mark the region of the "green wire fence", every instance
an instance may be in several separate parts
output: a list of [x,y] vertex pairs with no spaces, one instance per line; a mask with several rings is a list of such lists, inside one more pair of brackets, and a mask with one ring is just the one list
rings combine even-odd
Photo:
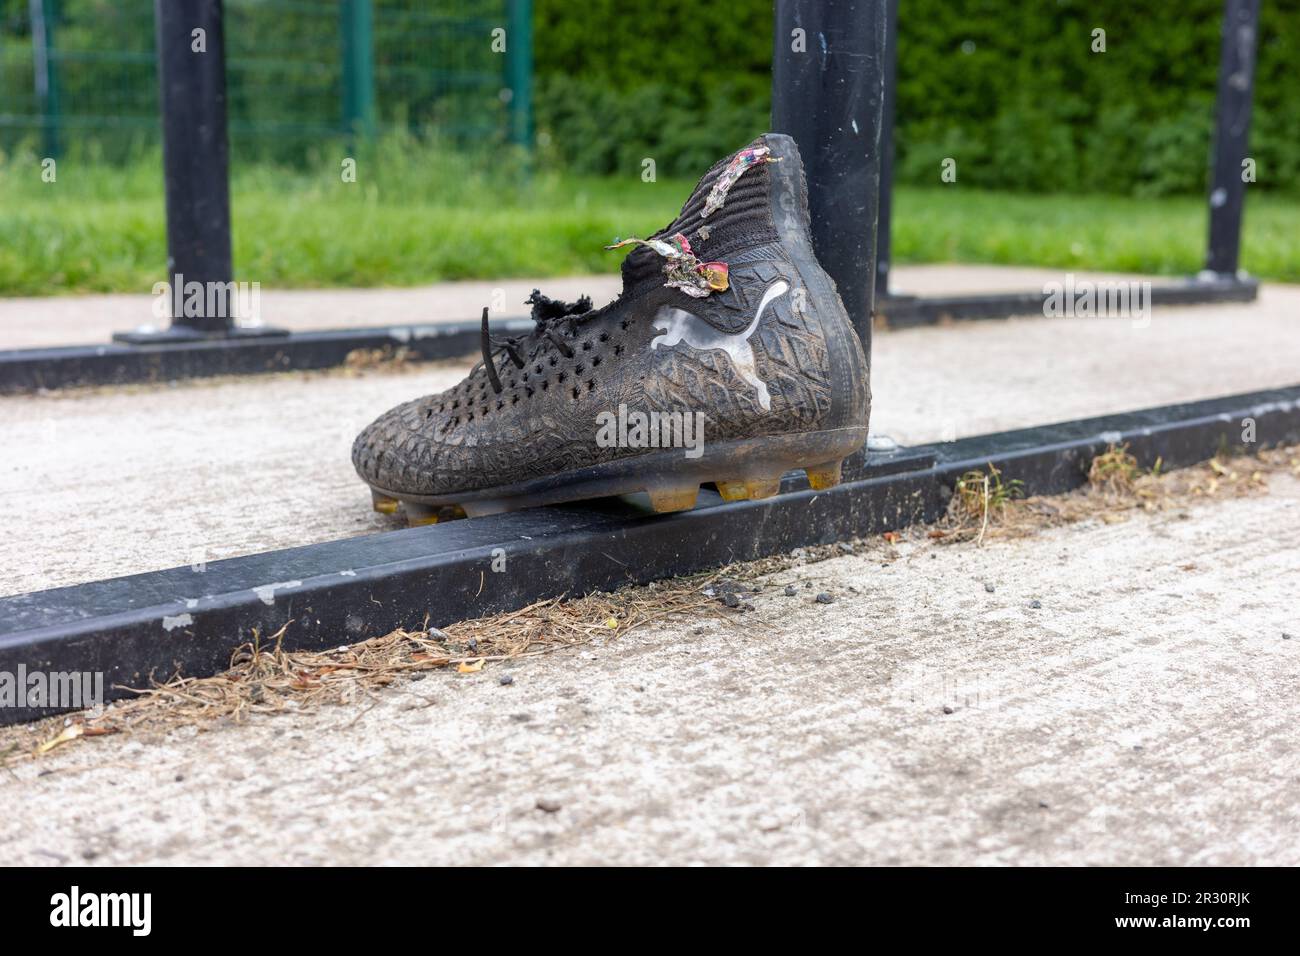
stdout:
[[[309,155],[325,141],[372,139],[398,130],[473,145],[508,141],[528,146],[532,133],[531,0],[224,0],[228,111],[233,157],[291,161]],[[11,152],[26,145],[52,157],[76,148],[112,158],[158,140],[158,107],[153,0],[0,0],[0,150]]]

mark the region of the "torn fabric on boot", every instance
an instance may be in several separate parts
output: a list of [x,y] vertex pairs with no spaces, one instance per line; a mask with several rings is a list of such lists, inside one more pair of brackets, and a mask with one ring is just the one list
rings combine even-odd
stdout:
[[681,233],[676,233],[669,240],[659,239],[644,240],[635,238],[624,239],[604,248],[612,250],[632,245],[647,246],[665,259],[664,271],[667,277],[666,286],[679,289],[692,297],[703,298],[716,291],[725,291],[729,285],[727,262],[701,262],[694,254],[688,239]]
[[736,153],[727,167],[718,177],[711,189],[701,214],[701,218],[705,218],[722,207],[730,190],[746,170],[757,164],[779,161],[770,155],[770,148],[763,146],[743,149]]
[[503,390],[495,359],[497,352],[504,351],[517,369],[523,369],[527,363],[524,356],[531,343],[546,339],[567,357],[572,357],[575,351],[565,341],[572,334],[575,323],[583,316],[592,311],[592,302],[589,296],[583,295],[575,302],[569,303],[546,296],[535,288],[524,304],[532,306],[531,316],[535,324],[533,331],[526,336],[514,336],[498,339],[490,335],[488,307],[483,307],[480,334],[480,345],[483,365],[494,393],[500,395]]

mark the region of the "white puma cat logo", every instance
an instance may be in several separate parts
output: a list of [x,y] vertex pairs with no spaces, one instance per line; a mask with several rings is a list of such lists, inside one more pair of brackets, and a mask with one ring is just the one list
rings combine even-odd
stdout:
[[753,350],[748,341],[758,325],[764,310],[771,301],[789,290],[787,281],[777,280],[765,290],[753,320],[744,331],[733,334],[720,332],[696,316],[678,308],[663,305],[656,314],[652,325],[663,332],[651,341],[650,348],[654,349],[661,345],[670,347],[683,342],[700,351],[719,350],[727,353],[740,376],[756,389],[760,406],[765,410],[770,410],[771,402],[767,386],[757,375]]

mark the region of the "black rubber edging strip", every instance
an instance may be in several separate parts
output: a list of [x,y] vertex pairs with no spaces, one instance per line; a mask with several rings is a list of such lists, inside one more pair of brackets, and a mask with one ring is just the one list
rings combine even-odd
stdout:
[[[1032,291],[941,296],[886,295],[878,298],[875,316],[885,328],[898,329],[940,324],[956,321],[991,320],[1022,316],[1043,316],[1047,292]],[[1258,297],[1258,281],[1252,278],[1215,278],[1206,279],[1196,278],[1180,282],[1152,283],[1150,291],[1150,306],[1158,307],[1251,302]]]
[[[185,567],[0,598],[0,671],[102,672],[109,699],[177,674],[203,677],[227,668],[232,652],[256,633],[266,638],[292,620],[284,636],[285,649],[312,649],[351,643],[401,627],[414,630],[521,608],[541,599],[617,588],[935,520],[943,513],[955,482],[966,471],[995,465],[1007,480],[1023,480],[1027,494],[1058,494],[1083,484],[1090,460],[1113,444],[1127,444],[1142,466],[1182,467],[1209,458],[1221,450],[1243,450],[1245,419],[1253,420],[1257,448],[1300,442],[1300,386],[974,437],[955,442],[913,447],[846,463],[844,483],[830,490],[810,491],[801,476],[787,476],[781,496],[728,504],[703,492],[696,510],[668,515],[643,514],[618,500],[532,510],[370,535],[213,562],[200,571]],[[35,719],[56,710],[12,707],[0,710],[0,724]],[[504,557],[504,572],[491,570]]]
[[[297,370],[314,370],[342,366],[354,350],[406,350],[412,360],[429,361],[459,358],[479,353],[480,346],[479,322],[304,331],[275,336],[219,338],[161,344],[110,344],[7,350],[0,350],[0,394],[17,394],[66,388],[151,383],[229,375],[265,374]],[[492,322],[493,334],[520,334],[533,328],[532,320],[515,318]]]

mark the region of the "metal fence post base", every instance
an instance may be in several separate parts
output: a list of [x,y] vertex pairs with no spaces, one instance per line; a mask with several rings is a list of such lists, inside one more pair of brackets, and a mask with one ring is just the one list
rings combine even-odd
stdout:
[[175,323],[166,328],[156,328],[145,326],[129,331],[112,333],[112,342],[129,345],[152,345],[202,341],[214,339],[243,339],[273,337],[286,337],[290,334],[288,330],[267,326],[234,327],[216,332],[208,332],[181,324]]

